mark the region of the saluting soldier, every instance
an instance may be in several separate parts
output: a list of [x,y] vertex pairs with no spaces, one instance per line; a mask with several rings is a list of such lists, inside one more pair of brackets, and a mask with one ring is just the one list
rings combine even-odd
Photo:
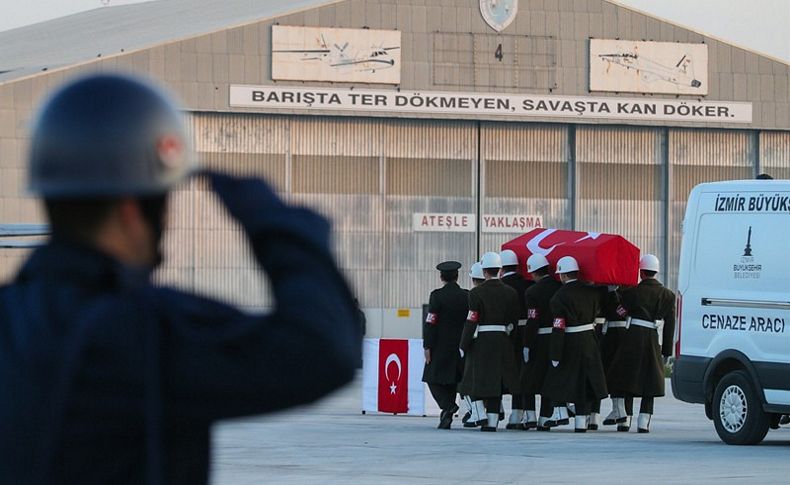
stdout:
[[453,414],[459,409],[456,403],[457,385],[461,378],[462,364],[458,349],[468,309],[468,291],[458,285],[458,270],[462,266],[460,262],[448,261],[435,266],[439,270],[443,287],[435,290],[430,294],[428,313],[423,328],[423,341],[425,360],[423,379],[428,385],[430,392],[441,409],[439,429],[451,429]]
[[518,322],[518,297],[515,291],[497,279],[501,266],[501,260],[498,254],[490,252],[483,255],[481,263],[486,281],[478,287],[472,289],[469,294],[469,311],[461,339],[460,352],[462,356],[468,354],[464,377],[464,387],[475,400],[484,400],[488,421],[481,427],[482,431],[496,431],[504,388],[512,388],[516,383],[517,377],[514,372],[512,345],[508,333],[508,327],[513,328]]
[[594,333],[594,322],[601,309],[601,302],[599,290],[579,280],[579,266],[574,257],[566,256],[558,261],[557,272],[563,285],[555,294],[551,301],[551,310],[554,318],[549,351],[552,366],[548,371],[542,394],[559,403],[575,402],[575,432],[586,432],[588,419],[592,403],[608,395],[598,343]]
[[[526,290],[531,286],[533,282],[524,278],[518,271],[518,259],[515,252],[509,249],[501,251],[500,256],[502,262],[501,281],[516,291],[519,299],[519,318],[518,323],[511,333],[511,338],[514,356],[515,374],[520,375],[523,371],[523,362],[522,355],[524,332],[527,317],[524,299]],[[523,430],[532,429],[537,426],[537,419],[535,411],[535,395],[525,393],[524,382],[519,378],[517,387],[508,390],[512,397],[512,411],[505,429],[518,429]]]
[[[523,335],[522,350],[522,357],[525,364],[521,375],[525,393],[533,395],[541,393],[547,371],[550,365],[549,348],[553,325],[553,319],[550,306],[551,299],[559,288],[561,284],[549,275],[550,267],[548,260],[542,255],[534,254],[528,258],[527,267],[534,283],[525,291],[525,304],[527,311],[527,321]],[[542,431],[550,431],[548,424],[553,412],[553,403],[546,395],[541,395],[540,415],[537,422],[537,430]]]
[[659,259],[653,255],[647,254],[640,259],[640,271],[641,283],[636,287],[622,291],[622,312],[628,324],[622,343],[618,348],[610,366],[609,379],[611,383],[613,396],[624,397],[641,397],[640,410],[637,423],[639,433],[648,433],[654,406],[654,398],[665,395],[665,382],[663,358],[671,355],[674,335],[676,298],[674,293],[662,285],[655,277],[659,270]]

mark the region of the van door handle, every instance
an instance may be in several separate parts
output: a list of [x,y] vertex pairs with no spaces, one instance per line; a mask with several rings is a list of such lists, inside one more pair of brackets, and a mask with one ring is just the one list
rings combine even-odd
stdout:
[[702,298],[701,301],[702,306],[746,308],[769,309],[790,310],[790,302],[776,301],[766,301],[752,300],[732,299]]

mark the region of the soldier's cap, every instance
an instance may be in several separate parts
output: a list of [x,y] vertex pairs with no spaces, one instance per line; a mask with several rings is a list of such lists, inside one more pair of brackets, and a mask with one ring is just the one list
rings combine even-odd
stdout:
[[462,267],[462,263],[455,261],[447,261],[441,263],[436,266],[436,269],[442,272],[451,271],[456,271]]

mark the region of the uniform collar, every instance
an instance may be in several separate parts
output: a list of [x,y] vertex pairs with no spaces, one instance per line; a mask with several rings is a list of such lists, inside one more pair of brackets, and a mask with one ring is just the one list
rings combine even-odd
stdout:
[[660,286],[661,284],[657,279],[653,278],[648,278],[640,281],[639,285],[654,286]]
[[124,265],[117,260],[93,247],[88,245],[55,238],[44,246],[34,251],[17,275],[16,280],[22,282],[42,277],[77,281],[88,286],[97,285],[111,286],[144,284],[150,281],[151,271],[128,267]]

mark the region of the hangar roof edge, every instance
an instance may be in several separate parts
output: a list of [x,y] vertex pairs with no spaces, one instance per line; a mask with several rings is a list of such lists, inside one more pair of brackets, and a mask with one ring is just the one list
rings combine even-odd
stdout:
[[[47,71],[72,67],[104,57],[119,55],[182,40],[340,2],[348,0],[268,0],[261,2],[250,0],[153,0],[141,3],[99,8],[27,26],[0,32],[0,84],[30,78]],[[757,55],[774,62],[790,65],[787,61],[733,43],[701,31],[621,3],[617,0],[599,0],[689,31]]]

